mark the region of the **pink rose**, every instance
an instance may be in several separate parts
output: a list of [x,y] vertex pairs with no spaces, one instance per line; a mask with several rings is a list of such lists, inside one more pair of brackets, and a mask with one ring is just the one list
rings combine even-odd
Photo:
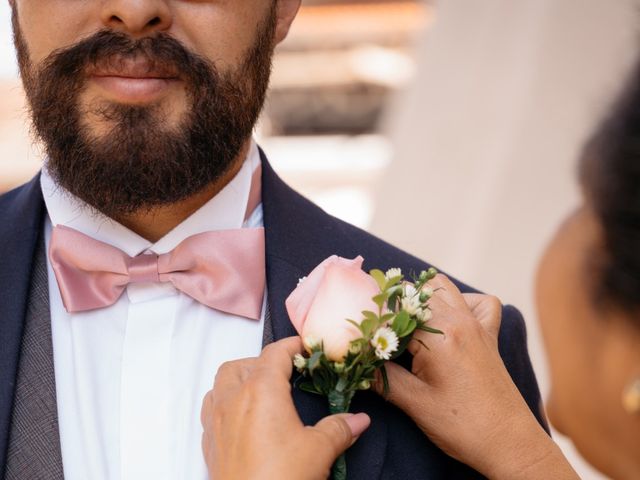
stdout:
[[359,256],[352,260],[342,258],[335,255],[326,259],[311,272],[306,279],[299,284],[286,300],[286,306],[290,319],[309,351],[313,343],[323,342],[324,351],[329,360],[342,361],[347,354],[351,341],[361,337],[361,332],[345,319],[350,319],[360,323],[363,319],[362,310],[377,311],[377,307],[372,298],[380,292],[374,279],[362,271],[363,258]]

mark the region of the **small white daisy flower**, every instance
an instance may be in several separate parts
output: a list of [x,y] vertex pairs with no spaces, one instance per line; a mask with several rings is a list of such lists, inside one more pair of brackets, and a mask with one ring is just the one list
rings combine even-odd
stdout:
[[415,287],[411,284],[407,284],[406,286],[405,284],[404,295],[406,297],[413,297],[418,295],[418,293]]
[[401,308],[411,315],[417,315],[421,308],[421,304],[420,300],[418,296],[406,296],[401,299]]
[[294,366],[299,370],[303,370],[306,366],[307,361],[306,360],[302,355],[298,353],[299,354],[295,354],[293,362]]
[[402,275],[401,269],[399,268],[390,268],[385,274],[385,278],[387,281],[391,279],[392,278],[398,277]]
[[399,340],[395,332],[390,327],[381,327],[376,332],[370,343],[375,349],[375,353],[378,358],[385,360],[389,360],[391,356],[398,348],[399,344]]
[[416,289],[412,284],[408,284],[404,286],[404,294],[401,299],[401,306],[403,310],[404,310],[412,316],[417,315],[422,306],[419,293]]
[[430,309],[428,308],[420,308],[416,314],[416,317],[420,320],[424,322],[428,322],[432,317],[432,313]]

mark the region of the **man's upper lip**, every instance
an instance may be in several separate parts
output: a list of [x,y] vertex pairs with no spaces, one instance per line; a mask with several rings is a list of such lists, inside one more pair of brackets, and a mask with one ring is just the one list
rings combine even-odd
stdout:
[[105,63],[96,65],[90,69],[89,75],[105,77],[109,76],[129,78],[156,78],[171,79],[179,77],[175,72],[145,60],[127,59],[116,59]]

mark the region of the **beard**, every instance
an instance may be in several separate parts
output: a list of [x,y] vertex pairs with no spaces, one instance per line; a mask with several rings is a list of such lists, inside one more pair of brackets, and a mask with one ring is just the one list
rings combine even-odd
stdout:
[[[222,74],[211,61],[191,52],[176,39],[166,34],[137,39],[109,30],[102,30],[70,47],[53,52],[36,68],[32,65],[14,7],[12,20],[19,67],[29,106],[34,133],[42,140],[47,158],[46,168],[56,183],[97,210],[113,218],[179,202],[203,190],[229,172],[250,135],[263,107],[270,76],[276,18],[275,7],[258,31],[256,39],[238,67]],[[186,90],[187,106],[180,120],[170,125],[160,104],[130,105],[104,101],[82,106],[81,97],[87,85],[89,69],[133,58],[146,60],[154,71],[177,72]],[[88,115],[97,118],[108,127],[97,134],[86,124]]]

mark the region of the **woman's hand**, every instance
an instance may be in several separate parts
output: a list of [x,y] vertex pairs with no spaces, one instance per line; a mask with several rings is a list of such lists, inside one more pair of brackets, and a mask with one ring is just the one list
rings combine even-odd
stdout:
[[435,335],[417,331],[408,349],[414,356],[411,373],[396,364],[388,363],[386,367],[390,385],[388,400],[404,410],[433,442],[449,455],[469,465],[489,478],[577,478],[557,447],[536,420],[513,382],[498,352],[498,336],[501,318],[501,303],[497,298],[478,294],[461,294],[455,285],[444,275],[439,275],[429,283],[436,292],[430,301],[433,317],[429,326],[442,330],[445,335]]
[[293,356],[301,351],[300,337],[291,337],[267,346],[259,357],[229,362],[222,365],[217,374],[213,388],[204,399],[201,418],[204,429],[202,445],[210,477],[216,480],[296,478],[294,479],[326,479],[329,475],[331,466],[336,458],[348,448],[369,425],[371,419],[365,414],[343,414],[326,417],[313,427],[305,427],[298,416],[292,400],[290,382]]

